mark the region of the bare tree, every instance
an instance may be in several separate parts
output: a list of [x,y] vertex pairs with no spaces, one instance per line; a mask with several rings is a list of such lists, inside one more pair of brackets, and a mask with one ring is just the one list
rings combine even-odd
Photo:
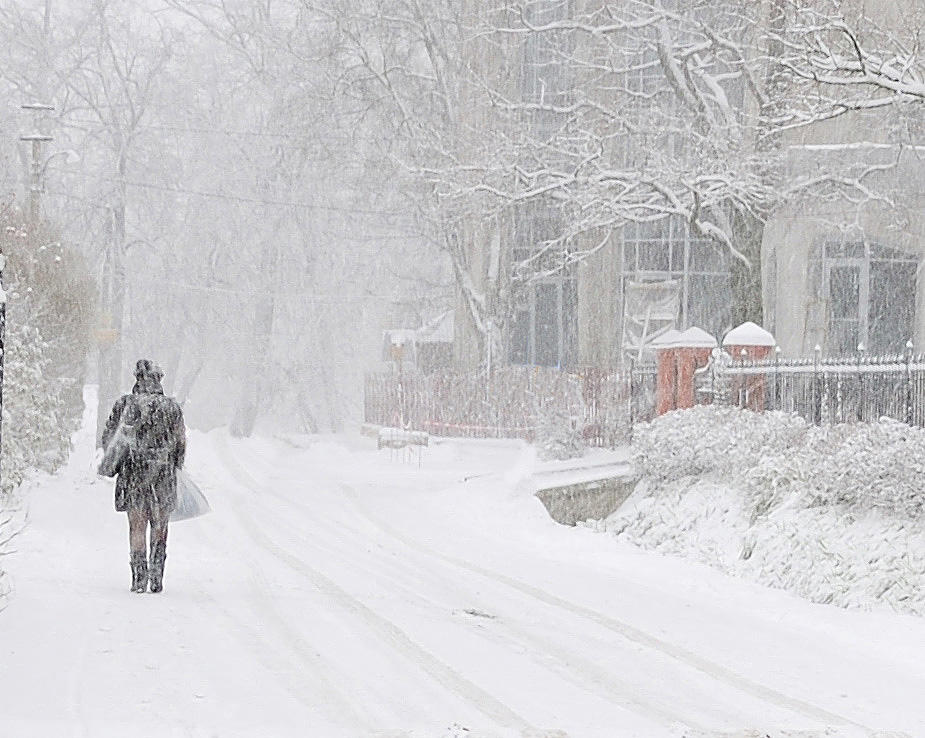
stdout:
[[117,394],[122,377],[124,328],[126,301],[125,253],[129,243],[129,182],[146,158],[140,145],[145,125],[158,101],[172,52],[171,30],[143,11],[128,12],[127,8],[109,0],[92,0],[60,9],[46,2],[38,15],[25,3],[7,3],[1,11],[9,22],[6,29],[20,65],[7,66],[6,79],[30,99],[55,100],[57,125],[67,143],[81,153],[84,175],[93,178],[92,186],[81,186],[82,197],[97,205],[86,213],[92,221],[84,226],[95,232],[102,246],[94,256],[99,262],[102,311],[111,339],[101,344],[99,352],[99,382],[98,433]]
[[[173,4],[179,16],[194,18],[204,37],[223,46],[240,71],[242,83],[261,104],[243,115],[255,132],[267,131],[264,140],[252,140],[237,158],[254,179],[241,190],[254,192],[253,244],[243,250],[251,255],[248,287],[257,294],[251,362],[237,362],[241,377],[238,430],[245,433],[255,419],[255,409],[295,413],[309,427],[339,427],[360,408],[355,399],[372,351],[378,350],[383,320],[405,320],[399,309],[408,289],[430,280],[446,302],[453,298],[430,251],[417,245],[424,241],[418,224],[404,212],[414,200],[392,151],[401,142],[391,137],[392,118],[370,100],[366,81],[344,73],[342,38],[332,31],[336,20],[329,9],[298,2],[273,4],[272,8],[234,3],[186,2]],[[418,250],[425,258],[407,258]],[[287,132],[274,138],[270,131]]]

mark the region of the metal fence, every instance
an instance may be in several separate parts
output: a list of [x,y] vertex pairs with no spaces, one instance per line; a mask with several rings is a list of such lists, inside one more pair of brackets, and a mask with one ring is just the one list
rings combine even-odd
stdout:
[[[424,375],[415,371],[368,374],[365,379],[364,416],[367,423],[423,431],[439,436],[536,439],[546,434],[569,430],[580,435],[588,445],[608,447],[628,441],[635,423],[651,420],[656,413],[656,366],[646,364],[615,371],[587,368],[563,371],[554,368],[517,366],[499,367],[490,373],[446,370]],[[699,402],[722,402],[756,410],[777,410],[796,413],[815,424],[872,421],[885,417],[920,426],[925,425],[925,355],[916,356],[910,350],[904,355],[869,357],[860,351],[857,356],[801,359],[738,360],[697,373]]]
[[914,356],[911,350],[904,355],[869,357],[860,352],[854,357],[821,358],[818,354],[810,359],[787,360],[737,361],[721,370],[723,377],[713,376],[714,387],[726,381],[729,401],[738,406],[798,413],[812,423],[835,423],[876,420],[882,417],[888,417],[914,425],[925,425],[925,356]]
[[655,369],[642,368],[623,371],[583,368],[567,371],[544,367],[507,366],[495,368],[491,373],[448,370],[425,374],[398,371],[366,375],[363,413],[367,423],[426,431],[434,435],[490,438],[509,437],[533,440],[554,427],[579,433],[590,446],[613,446],[628,439],[633,419],[648,419],[654,407]]

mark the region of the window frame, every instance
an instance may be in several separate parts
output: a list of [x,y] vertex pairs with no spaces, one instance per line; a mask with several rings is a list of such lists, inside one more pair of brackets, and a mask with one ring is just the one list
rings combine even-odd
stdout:
[[[872,266],[874,262],[909,265],[916,273],[922,260],[914,253],[910,253],[867,239],[829,239],[816,244],[811,253],[809,275],[811,281],[810,292],[815,299],[824,301],[825,307],[825,350],[831,354],[835,348],[829,343],[834,334],[832,329],[835,322],[850,322],[843,319],[837,319],[830,298],[832,269],[857,268],[859,282],[857,311],[858,333],[858,344],[871,349],[870,333],[871,321]],[[916,297],[913,292],[913,314],[907,332],[911,335],[915,328],[915,313]],[[854,353],[859,349],[855,346],[850,348],[848,353]]]

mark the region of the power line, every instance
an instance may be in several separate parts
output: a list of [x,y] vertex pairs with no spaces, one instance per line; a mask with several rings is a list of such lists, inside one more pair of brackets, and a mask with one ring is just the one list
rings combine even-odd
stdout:
[[[160,130],[183,133],[212,134],[220,134],[228,136],[234,136],[316,141],[318,137],[298,133],[283,131],[261,131],[221,128],[204,128],[188,126],[176,126],[161,124],[148,124],[140,123],[134,127],[146,130]],[[70,118],[62,119],[63,124],[79,124],[106,127],[104,123],[98,121]],[[346,140],[350,137],[345,135],[342,139]]]
[[[319,231],[312,231],[328,238],[344,242],[357,243],[371,243],[393,241],[409,242],[421,238],[419,234],[414,233],[397,235],[393,233],[385,234],[378,234],[372,233],[362,236],[350,235],[327,229]],[[99,200],[56,190],[46,189],[48,195],[84,203],[104,210],[107,206]]]
[[323,305],[336,305],[381,301],[390,302],[391,298],[380,295],[370,295],[351,297],[345,297],[338,295],[322,295],[312,294],[309,287],[302,290],[293,289],[281,290],[266,289],[260,290],[204,285],[174,280],[166,278],[149,277],[142,279],[128,279],[129,284],[144,286],[152,283],[163,284],[173,287],[191,291],[224,294],[235,296],[244,295],[259,297],[298,297],[301,301]]
[[282,200],[258,198],[220,193],[163,186],[149,183],[125,180],[124,184],[135,187],[158,190],[180,194],[186,194],[209,198],[220,199],[258,204],[277,205],[288,207],[358,214],[379,215],[391,217],[399,215],[399,213],[378,210],[358,208],[346,208],[334,206],[321,205]]
[[[161,185],[153,183],[102,177],[101,180],[115,184],[121,183],[128,186],[167,192],[174,194],[183,194],[207,198],[249,203],[290,207],[295,209],[316,210],[353,214],[374,215],[388,217],[402,216],[404,213],[364,208],[348,208],[336,206],[313,204],[288,200],[261,198]],[[70,174],[87,179],[98,179],[89,173],[71,172]]]

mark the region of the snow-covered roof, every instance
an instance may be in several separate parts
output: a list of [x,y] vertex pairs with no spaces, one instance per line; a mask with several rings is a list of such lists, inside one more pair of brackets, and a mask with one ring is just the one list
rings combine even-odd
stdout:
[[387,344],[395,345],[395,346],[415,343],[416,330],[412,329],[389,329],[384,331],[384,338]]
[[420,328],[415,333],[416,339],[418,343],[452,343],[454,339],[454,310],[448,310]]
[[386,345],[410,345],[415,346],[419,344],[436,343],[452,343],[454,339],[454,314],[453,310],[449,310],[417,329],[402,328],[385,330],[383,334]]
[[658,348],[665,348],[674,345],[681,333],[681,332],[673,328],[666,331],[654,339],[651,343],[652,346]]
[[680,334],[676,338],[673,345],[680,347],[693,348],[713,348],[717,346],[717,342],[715,338],[704,330],[697,327],[691,327]]
[[751,321],[747,321],[727,333],[723,340],[723,346],[772,346],[776,345],[776,341],[773,335],[769,332]]

